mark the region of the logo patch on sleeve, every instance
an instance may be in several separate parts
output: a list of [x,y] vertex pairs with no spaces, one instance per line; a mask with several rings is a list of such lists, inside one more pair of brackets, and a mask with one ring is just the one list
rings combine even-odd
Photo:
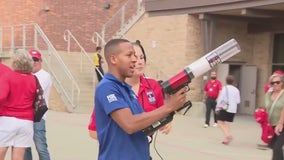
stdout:
[[111,94],[107,96],[107,97],[109,103],[116,101],[117,101],[117,99],[115,95],[116,94]]

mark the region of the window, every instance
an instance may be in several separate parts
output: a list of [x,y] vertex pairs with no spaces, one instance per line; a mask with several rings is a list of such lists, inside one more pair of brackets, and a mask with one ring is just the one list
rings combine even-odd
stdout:
[[275,34],[274,39],[274,47],[273,51],[272,66],[272,72],[279,69],[283,71],[284,71],[284,33],[280,33],[282,34]]

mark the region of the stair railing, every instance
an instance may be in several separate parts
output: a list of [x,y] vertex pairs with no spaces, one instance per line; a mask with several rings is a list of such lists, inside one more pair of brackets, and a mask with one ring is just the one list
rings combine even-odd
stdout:
[[103,77],[103,75],[98,68],[99,67],[94,66],[93,63],[92,59],[90,57],[82,46],[71,32],[71,31],[67,29],[67,30],[64,31],[64,39],[67,43],[67,53],[70,54],[71,43],[71,39],[73,40],[80,49],[80,53],[81,57],[80,62],[80,70],[82,73],[83,69],[83,65],[84,67],[83,62],[84,64],[83,60],[83,56],[84,57],[87,59],[87,63],[91,64],[102,77]]
[[[115,37],[115,35],[118,35],[118,37],[127,39],[124,35],[139,19],[145,13],[144,0],[139,0],[133,1],[135,0],[129,0],[117,11],[109,21],[104,24],[102,28],[101,32],[102,33],[94,32],[91,40],[96,46],[100,46],[103,47],[110,38],[111,37]],[[168,77],[169,75],[164,72],[165,71],[160,70],[156,63],[153,60],[149,59],[149,65],[150,65],[157,70],[156,73],[153,78],[160,79],[163,77]],[[109,31],[115,26],[111,25],[116,22],[118,22],[118,20],[120,25],[117,28],[116,33],[110,33]],[[133,5],[136,5],[136,11],[132,13],[132,16],[129,16],[129,14],[128,10],[133,10]]]
[[91,38],[92,42],[93,43],[97,46],[99,46],[103,47],[106,43],[104,39],[98,32],[94,32],[92,36],[92,40]]
[[43,60],[43,64],[45,68],[51,75],[53,79],[53,83],[55,87],[60,93],[68,111],[71,112],[78,106],[79,100],[80,90],[79,86],[73,76],[68,69],[62,60],[58,53],[38,24],[20,24],[22,25],[0,26],[0,49],[3,53],[8,55],[14,52],[18,48],[29,49],[33,48],[39,50],[42,54]]
[[[69,111],[73,111],[77,106],[78,108],[80,94],[80,90],[79,86],[74,77],[63,61],[59,55],[57,51],[51,43],[38,24],[34,24],[35,26],[35,35],[34,40],[35,38],[34,44],[35,42],[34,46],[39,49],[40,44],[38,44],[38,33],[42,38],[42,40],[48,45],[47,52],[50,55],[45,64],[49,69],[56,80],[58,86],[65,96],[66,99],[71,106],[72,108],[67,107]],[[59,68],[59,65],[63,72],[59,72],[56,74]],[[52,66],[53,63],[54,65],[54,59],[58,66]],[[52,61],[51,56],[55,57],[54,58],[52,63],[51,59]],[[62,74],[66,74],[66,77],[63,77]],[[70,83],[72,84],[67,84]]]
[[[144,6],[144,0],[128,0],[111,18],[111,19],[106,22],[102,27],[102,29],[100,33],[96,32],[94,32],[92,38],[92,42],[99,46],[99,43],[103,48],[104,43],[114,37],[119,33],[119,37],[125,34],[126,31],[142,16],[145,11]],[[136,10],[134,12],[133,10],[133,6],[136,6]],[[130,24],[127,24],[131,22],[132,21],[130,20],[134,21]]]

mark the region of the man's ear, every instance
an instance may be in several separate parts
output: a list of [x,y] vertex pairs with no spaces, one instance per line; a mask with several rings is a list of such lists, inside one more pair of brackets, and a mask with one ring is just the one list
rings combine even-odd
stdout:
[[110,63],[115,64],[117,63],[117,57],[115,55],[111,55],[110,58]]

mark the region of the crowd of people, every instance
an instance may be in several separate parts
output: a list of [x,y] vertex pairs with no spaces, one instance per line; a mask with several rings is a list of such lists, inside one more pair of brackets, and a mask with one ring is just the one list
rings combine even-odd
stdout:
[[[145,77],[144,70],[146,59],[145,51],[139,41],[132,43],[124,39],[114,39],[107,43],[104,50],[105,58],[109,69],[105,76],[97,86],[96,91],[101,94],[95,96],[95,106],[91,117],[89,126],[90,136],[98,140],[100,145],[99,150],[99,159],[111,159],[118,156],[123,159],[131,159],[139,157],[143,159],[151,159],[148,146],[149,140],[141,131],[155,122],[181,107],[185,102],[185,94],[186,88],[182,89],[173,95],[163,95],[162,89],[157,81]],[[206,118],[204,128],[210,127],[210,117],[212,110],[214,114],[214,122],[213,126],[217,127],[217,122],[223,132],[225,139],[221,142],[227,146],[232,139],[229,123],[233,122],[235,114],[237,111],[237,106],[240,102],[240,92],[234,85],[234,78],[231,74],[226,79],[227,84],[223,90],[221,82],[217,79],[217,75],[216,71],[212,71],[210,75],[210,80],[206,83],[204,88],[206,96]],[[170,131],[171,125],[169,124],[159,130],[167,134]],[[114,139],[120,139],[124,142],[122,143],[132,147],[125,147],[121,148],[118,141]],[[224,100],[228,104],[227,108],[219,108]]]
[[33,105],[36,94],[36,76],[44,92],[44,97],[47,104],[50,91],[52,84],[51,77],[48,72],[43,70],[41,64],[42,61],[41,54],[38,50],[33,49],[28,51],[23,49],[19,49],[13,54],[11,69],[7,66],[3,64],[0,64],[0,68],[1,72],[0,77],[0,127],[0,159],[4,160],[9,147],[11,147],[12,153],[11,160],[32,160],[31,149],[32,144],[34,141],[40,160],[50,160],[49,153],[47,147],[45,121],[46,115],[42,118],[40,122],[34,122],[34,110]]
[[[137,56],[132,43],[124,39],[113,39],[106,44],[104,51],[105,57],[108,67],[108,73],[106,73],[103,79],[96,88],[96,92],[101,94],[95,96],[95,111],[96,123],[99,145],[100,143],[98,159],[150,159],[149,142],[147,136],[142,133],[142,130],[158,121],[179,108],[184,104],[186,99],[185,88],[182,89],[172,95],[166,95],[166,99],[167,99],[162,107],[156,106],[155,104],[158,99],[154,95],[154,88],[149,87],[147,81],[141,74],[143,70],[142,66],[136,70],[136,64],[141,63],[145,63],[143,54],[140,54],[140,57]],[[145,84],[137,85],[137,88],[132,90],[131,86],[127,82],[126,84],[127,79],[133,76],[135,72],[138,72],[136,79],[131,79],[133,84],[145,80]],[[141,103],[145,105],[141,106],[137,97],[137,93],[141,99]],[[149,112],[144,111],[143,107],[149,108]],[[144,91],[138,86],[145,85]],[[152,81],[158,86],[158,82]],[[153,104],[151,106],[145,104]]]
[[[153,134],[145,135],[142,131],[182,107],[186,101],[186,94],[187,88],[185,87],[173,94],[164,94],[161,86],[158,81],[148,77],[144,73],[147,60],[145,51],[140,41],[132,42],[125,39],[111,39],[104,47],[104,59],[101,53],[102,47],[97,47],[94,57],[94,62],[96,74],[99,82],[95,89],[96,95],[94,98],[94,108],[90,118],[90,123],[88,127],[90,136],[99,141],[99,150],[98,159],[152,159],[150,153],[150,146]],[[34,112],[33,105],[36,93],[36,86],[35,75],[39,80],[39,82],[44,91],[44,97],[48,105],[49,96],[52,85],[52,79],[50,74],[42,68],[42,54],[37,50],[33,49],[29,50],[20,49],[15,52],[12,62],[11,68],[1,63],[0,64],[0,149],[0,159],[4,159],[9,147],[11,147],[12,153],[12,160],[33,160],[31,146],[34,142],[40,160],[51,160],[48,149],[46,133],[46,113],[43,117],[40,122],[34,122],[33,119]],[[241,102],[239,89],[235,85],[235,77],[231,75],[226,76],[226,84],[222,84],[217,78],[217,72],[213,69],[210,73],[210,79],[204,84],[205,105],[206,107],[204,129],[211,126],[220,128],[224,136],[221,143],[228,146],[233,139],[230,125],[234,120],[238,105]],[[283,160],[284,133],[282,132],[284,121],[284,98],[283,89],[284,81],[283,74],[279,69],[271,75],[268,82],[265,86],[264,110],[267,114],[268,118],[268,123],[272,125],[275,135],[272,137],[267,146],[273,150],[272,160]],[[172,123],[168,123],[159,129],[160,133],[169,134],[172,128]],[[105,74],[102,68],[104,61],[107,63],[108,70]],[[210,126],[210,117],[213,112],[213,124]]]

